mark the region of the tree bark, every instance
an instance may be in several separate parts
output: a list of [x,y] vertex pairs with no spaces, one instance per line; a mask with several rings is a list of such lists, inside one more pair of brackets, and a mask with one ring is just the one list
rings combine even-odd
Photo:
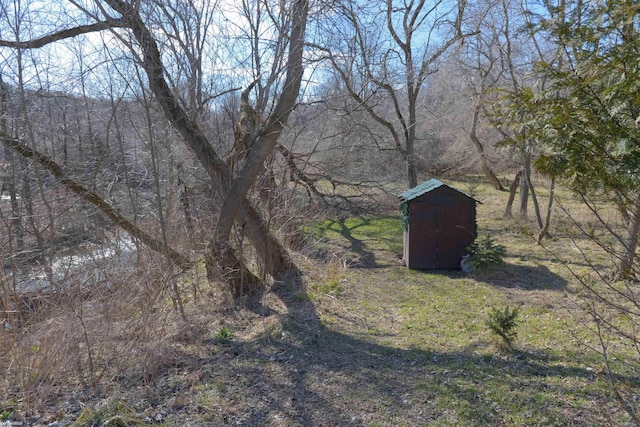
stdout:
[[524,155],[524,163],[522,171],[522,178],[520,184],[520,201],[519,216],[523,218],[528,218],[528,210],[529,188],[527,176],[531,173],[530,158],[530,154],[526,153]]
[[628,224],[627,238],[624,247],[624,252],[621,259],[619,269],[621,279],[628,279],[634,275],[634,266],[636,257],[636,253],[638,246],[640,230],[640,195],[637,195],[634,200],[631,218],[630,222]]
[[537,240],[538,245],[541,245],[542,240],[549,235],[550,219],[552,213],[552,209],[554,200],[554,196],[555,186],[556,182],[555,177],[552,177],[550,187],[549,197],[545,219],[544,224],[539,233]]
[[531,178],[530,173],[527,173],[525,177],[528,188],[531,194],[531,198],[534,205],[534,210],[539,229],[543,229],[543,222],[541,216],[539,204],[537,198],[533,184]]
[[510,218],[513,216],[512,212],[512,208],[516,193],[517,189],[520,184],[522,174],[522,170],[519,170],[510,186],[509,191],[509,196],[508,200],[503,217],[506,218]]
[[[286,77],[282,92],[274,110],[269,117],[252,144],[245,160],[243,168],[228,192],[220,212],[213,238],[207,248],[207,258],[211,259],[228,257],[232,249],[228,244],[230,232],[237,214],[241,208],[243,200],[254,183],[268,156],[272,154],[289,116],[295,105],[301,85],[303,72],[302,62],[308,7],[307,0],[296,0],[292,8],[292,23],[289,41],[289,48]],[[234,286],[236,296],[240,289]],[[221,265],[216,263],[218,270]],[[223,269],[222,274],[228,274]],[[268,264],[269,269],[274,267]],[[267,262],[272,263],[271,258]],[[208,268],[213,267],[207,264]]]
[[480,156],[481,166],[483,172],[488,181],[493,185],[496,190],[502,191],[506,191],[497,177],[489,165],[486,157],[484,148],[477,134],[477,129],[481,107],[480,103],[478,102],[474,109],[471,128],[468,135],[470,139],[476,148],[477,151]]
[[406,167],[408,179],[409,187],[410,188],[416,187],[418,185],[417,172],[415,162],[415,157],[413,145],[413,141],[407,141],[406,146]]
[[186,226],[187,232],[190,239],[194,237],[194,223],[191,210],[191,191],[189,188],[182,175],[182,168],[179,163],[176,167],[177,178],[177,182],[179,189],[180,195],[179,193],[180,203],[182,208]]
[[118,212],[109,204],[97,194],[76,181],[67,177],[64,171],[59,165],[49,158],[36,150],[28,147],[16,139],[5,137],[0,137],[2,143],[18,152],[21,156],[33,160],[41,165],[60,181],[59,182],[84,200],[94,205],[115,224],[123,229],[133,237],[137,239],[153,250],[165,256],[172,262],[180,267],[188,267],[191,263],[188,258],[184,256],[172,249],[168,248],[160,241],[154,238],[142,230]]

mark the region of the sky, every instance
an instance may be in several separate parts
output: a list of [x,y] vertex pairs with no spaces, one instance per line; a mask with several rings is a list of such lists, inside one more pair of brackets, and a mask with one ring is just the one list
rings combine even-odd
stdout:
[[[52,91],[103,98],[115,93],[125,97],[134,96],[140,91],[140,84],[137,80],[131,50],[110,31],[102,31],[51,44],[41,49],[22,51],[23,81],[26,89]],[[208,10],[211,21],[202,34],[206,42],[201,65],[205,89],[211,95],[247,85],[254,80],[256,73],[248,45],[249,22],[242,14],[242,2],[237,0],[165,0],[174,5],[190,5],[195,8]],[[60,30],[93,21],[74,3],[98,13],[93,0],[0,0],[0,39],[15,40],[15,27],[20,22],[20,39],[34,38]],[[147,21],[159,41],[168,77],[177,86],[183,85],[189,68],[181,67],[186,55],[172,55],[170,48],[187,39],[183,30],[164,25],[167,32]],[[273,59],[273,49],[276,32],[263,10],[264,21],[259,30],[263,80],[268,76]],[[0,73],[6,82],[15,86],[18,82],[17,52],[13,49],[0,48]],[[383,7],[370,2],[362,2],[360,17],[374,35],[380,36],[385,17],[379,11],[368,20],[366,14]],[[323,77],[322,68],[310,68],[306,68],[305,85],[308,94],[321,85]],[[414,37],[414,44],[424,46],[429,38],[437,40],[437,32],[426,31]],[[452,4],[446,0],[437,7],[451,11]],[[150,9],[157,17],[164,15],[161,9],[157,7]],[[173,11],[168,11],[162,18],[170,17],[179,24]],[[248,8],[255,8],[255,0],[247,0]],[[402,7],[394,13],[400,18],[403,14]],[[427,21],[425,27],[430,30],[432,23]],[[308,56],[314,55],[313,49],[308,49]],[[311,41],[316,34],[309,34]],[[188,13],[190,19],[196,14]]]
[[[127,91],[134,71],[131,50],[110,31],[102,31],[83,35],[51,44],[38,49],[20,51],[23,83],[28,89],[54,91],[77,94],[86,94],[99,97],[113,89],[104,86],[117,84],[118,76],[122,76],[119,86],[121,91]],[[228,89],[234,80],[250,79],[250,68],[239,64],[250,56],[243,41],[243,21],[237,10],[237,3],[230,0],[204,3],[196,0],[192,2],[194,7],[209,7],[211,20],[202,36],[205,41],[201,68],[209,83],[217,83],[222,91]],[[68,0],[30,1],[16,1],[11,5],[0,0],[0,40],[34,39],[61,29],[94,22]],[[184,75],[184,68],[179,68],[177,59],[184,60],[186,55],[173,56],[170,46],[179,46],[179,42],[186,40],[185,33],[166,25],[170,38],[157,26],[150,24],[164,54],[163,59],[171,77]],[[18,64],[19,52],[9,48],[0,48],[0,72],[6,83],[18,85]],[[265,27],[261,34],[267,44],[273,33],[272,27]],[[269,50],[267,45],[262,58],[268,68],[270,63]],[[187,4],[185,0],[175,0],[175,4]],[[119,31],[127,39],[125,31]]]

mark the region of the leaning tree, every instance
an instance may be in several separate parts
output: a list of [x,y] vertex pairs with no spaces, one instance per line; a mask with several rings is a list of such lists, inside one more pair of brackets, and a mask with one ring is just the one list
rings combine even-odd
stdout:
[[[210,235],[205,254],[209,278],[222,278],[229,284],[234,295],[257,289],[260,279],[235,250],[230,240],[233,224],[239,224],[260,259],[267,275],[276,276],[295,267],[285,248],[269,229],[257,208],[248,200],[248,195],[267,157],[272,153],[294,107],[300,90],[303,72],[303,56],[308,7],[307,0],[297,0],[288,5],[264,2],[265,16],[275,21],[267,33],[273,34],[273,42],[281,56],[279,61],[275,61],[269,72],[283,76],[271,89],[273,96],[270,109],[263,122],[255,122],[253,128],[243,130],[247,149],[243,154],[243,159],[234,172],[210,139],[194,109],[204,107],[193,103],[203,88],[197,82],[189,86],[188,91],[192,96],[183,97],[174,73],[180,71],[175,62],[167,63],[167,49],[177,49],[190,60],[188,69],[197,75],[207,68],[193,53],[193,46],[197,47],[204,36],[201,32],[194,43],[173,43],[186,33],[184,25],[198,25],[210,22],[211,15],[195,19],[185,19],[189,14],[180,14],[181,3],[168,0],[129,1],[121,0],[96,0],[90,3],[71,0],[74,7],[73,19],[66,19],[67,7],[52,8],[60,14],[59,20],[35,21],[24,33],[36,36],[6,38],[7,31],[1,33],[0,46],[20,52],[40,49],[93,33],[109,34],[104,39],[104,61],[120,60],[123,55],[133,62],[146,78],[146,83],[165,119],[176,131],[209,177],[212,188],[221,205],[217,222]],[[111,219],[145,244],[165,254],[170,261],[183,267],[189,263],[183,255],[157,242],[117,212],[98,194],[78,186],[78,182],[66,176],[64,170],[55,161],[18,138],[2,134],[2,141],[17,152],[38,162],[56,176],[75,193],[97,206]],[[247,48],[267,49],[270,45],[256,44]],[[158,25],[157,16],[160,12],[162,23]],[[162,24],[171,30],[161,32]],[[205,36],[213,37],[214,31],[209,31]],[[22,24],[29,26],[29,20]]]

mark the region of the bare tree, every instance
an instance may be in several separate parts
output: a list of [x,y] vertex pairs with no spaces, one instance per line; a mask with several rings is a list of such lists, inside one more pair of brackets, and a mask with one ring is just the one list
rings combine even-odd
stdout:
[[[198,118],[189,113],[189,105],[184,103],[170,85],[171,66],[165,66],[158,41],[143,19],[143,11],[153,8],[154,2],[144,3],[115,0],[97,1],[92,11],[79,3],[73,2],[85,15],[86,24],[57,30],[47,35],[27,41],[17,40],[2,40],[0,45],[16,49],[37,49],[52,43],[92,32],[107,30],[123,45],[128,46],[131,53],[144,71],[150,88],[165,117],[180,135],[209,176],[216,193],[224,201],[215,232],[207,253],[207,267],[211,278],[223,276],[231,283],[234,295],[241,293],[240,284],[253,284],[258,282],[258,277],[249,270],[242,259],[238,258],[229,242],[229,232],[236,219],[262,259],[268,274],[276,275],[294,266],[284,247],[271,233],[258,212],[249,202],[246,196],[262,166],[265,159],[272,151],[292,109],[295,105],[302,78],[302,56],[308,7],[306,1],[296,1],[290,9],[281,9],[287,25],[277,29],[282,32],[279,41],[283,50],[288,50],[286,76],[273,110],[263,125],[252,134],[253,143],[238,177],[234,178],[199,123]],[[192,92],[196,98],[200,94],[197,84]],[[198,64],[191,59],[191,67],[197,72]],[[203,104],[194,101],[190,104],[199,108]],[[159,6],[168,7],[162,1]]]
[[[397,3],[389,0],[384,3],[339,2],[335,7],[335,17],[328,20],[326,43],[322,46],[316,45],[342,81],[347,92],[357,102],[358,108],[364,109],[376,123],[386,129],[395,149],[401,154],[405,162],[409,187],[417,186],[416,143],[420,139],[416,132],[419,94],[428,76],[437,70],[438,61],[446,51],[464,38],[462,23],[466,5],[465,1],[456,2],[453,6],[442,0],[430,4],[424,1]],[[381,28],[380,21],[387,24]]]
[[[518,37],[520,33],[528,27],[526,7],[520,1],[501,0],[493,2],[488,2],[478,15],[479,33],[474,39],[470,39],[470,48],[464,60],[477,76],[473,89],[476,94],[476,115],[484,115],[501,135],[501,144],[510,146],[519,158],[520,170],[513,182],[519,181],[520,195],[519,216],[527,218],[529,199],[533,200],[538,227],[543,228],[542,217],[531,177],[532,169],[531,163],[537,149],[536,141],[526,137],[526,130],[522,129],[518,135],[502,123],[504,100],[503,94],[518,90],[537,79],[532,70],[531,57],[538,56],[541,60],[548,59],[545,51],[538,45],[537,34],[529,38]],[[511,205],[515,197],[516,185],[510,187],[510,196],[504,216],[511,216]],[[473,131],[469,134],[473,141]]]
[[[496,99],[496,89],[505,83],[506,71],[504,57],[504,35],[503,26],[505,22],[500,9],[495,2],[478,2],[473,5],[473,10],[469,11],[470,20],[466,24],[475,29],[476,34],[466,39],[464,45],[460,46],[452,56],[454,60],[454,69],[463,74],[466,83],[463,89],[465,93],[465,100],[471,101],[471,110],[466,112],[471,118],[467,122],[465,129],[466,134],[478,153],[481,169],[489,182],[498,190],[505,191],[501,183],[491,167],[486,153],[485,146],[481,139],[480,130],[484,128],[491,128],[490,121],[487,117],[487,109],[489,104]],[[494,141],[486,141],[495,143],[499,141],[497,137]]]

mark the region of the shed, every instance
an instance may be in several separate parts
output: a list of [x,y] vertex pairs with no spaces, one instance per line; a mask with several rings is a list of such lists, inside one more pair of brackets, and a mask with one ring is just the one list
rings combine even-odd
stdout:
[[476,216],[476,206],[477,200],[435,179],[431,179],[405,192],[400,195],[404,231],[403,238],[403,258],[407,267],[414,269],[459,269],[461,260],[468,252],[466,248],[473,243],[477,235]]

